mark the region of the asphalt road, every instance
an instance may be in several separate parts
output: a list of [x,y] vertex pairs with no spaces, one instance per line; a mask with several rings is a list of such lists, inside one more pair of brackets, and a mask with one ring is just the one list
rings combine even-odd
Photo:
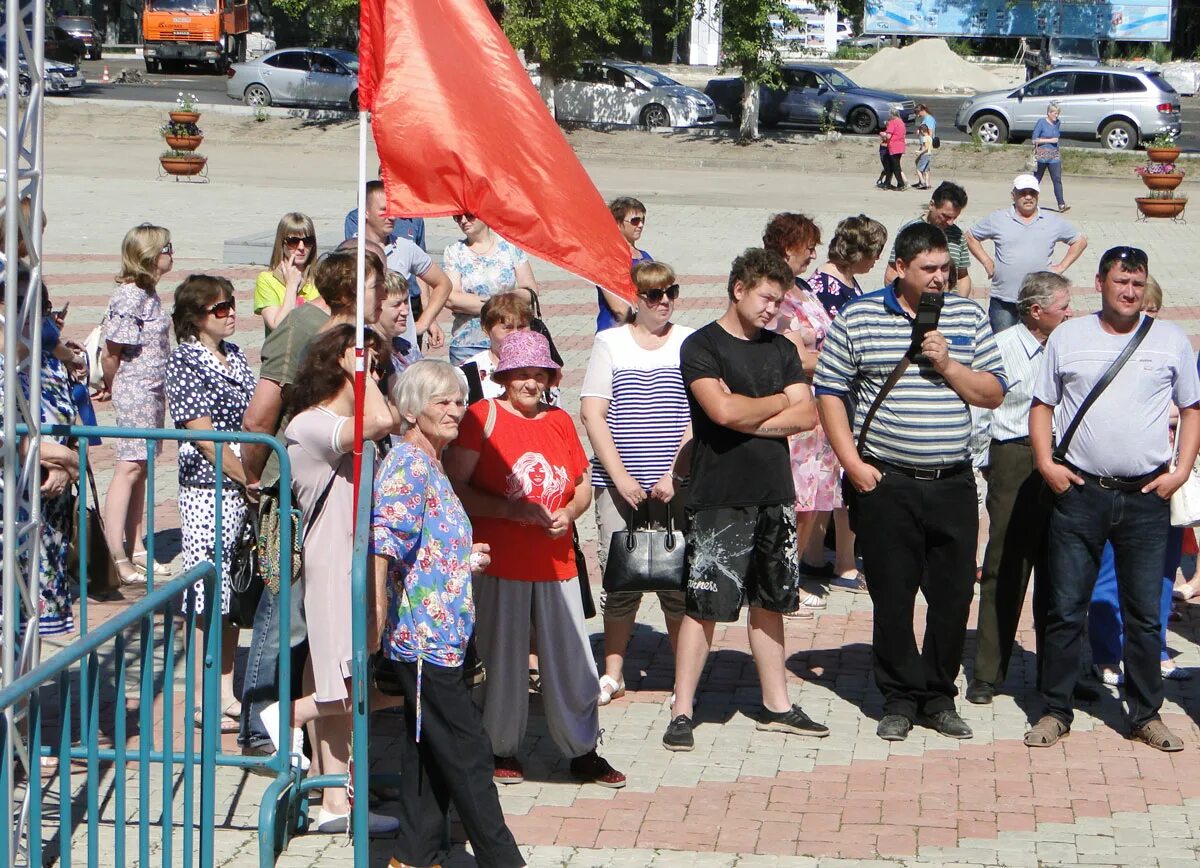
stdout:
[[[110,58],[99,61],[85,61],[80,65],[90,84],[79,92],[81,96],[170,103],[175,101],[180,91],[196,94],[200,102],[231,104],[238,103],[226,95],[226,78],[198,70],[182,73],[146,74],[143,60],[131,58]],[[944,141],[968,141],[970,136],[955,129],[953,125],[955,114],[964,97],[930,96],[916,98],[928,105],[938,122],[938,134]],[[1184,131],[1179,143],[1189,152],[1200,152],[1200,97],[1181,98]],[[110,77],[115,80],[122,69],[137,69],[148,83],[99,85],[105,64],[109,69]],[[1083,142],[1071,143],[1083,147],[1100,148],[1099,141]],[[718,126],[729,124],[726,120],[718,122]]]

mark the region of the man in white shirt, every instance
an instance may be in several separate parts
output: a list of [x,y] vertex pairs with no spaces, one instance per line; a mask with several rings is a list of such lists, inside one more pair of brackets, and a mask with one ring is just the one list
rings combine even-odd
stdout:
[[[1051,502],[1035,466],[1029,440],[1029,417],[1034,385],[1044,360],[1044,344],[1056,327],[1071,316],[1070,281],[1055,272],[1039,271],[1025,277],[1017,300],[1020,324],[995,336],[1010,386],[1000,407],[983,413],[980,422],[989,432],[987,505],[990,533],[981,576],[973,676],[964,695],[973,704],[991,704],[995,692],[1005,677],[1031,572],[1035,570],[1042,552]],[[1035,623],[1040,625],[1044,613],[1042,580],[1035,580],[1034,603]]]

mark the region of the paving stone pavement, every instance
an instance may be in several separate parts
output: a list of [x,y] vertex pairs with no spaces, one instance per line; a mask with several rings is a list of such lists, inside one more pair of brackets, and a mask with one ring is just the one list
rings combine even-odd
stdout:
[[[753,729],[759,692],[742,625],[719,626],[698,701],[695,752],[670,754],[661,747],[673,670],[659,604],[647,598],[627,660],[628,696],[601,710],[605,756],[630,776],[624,791],[574,785],[548,737],[536,697],[525,750],[527,782],[501,790],[504,811],[532,866],[736,866],[985,865],[1195,866],[1200,850],[1200,700],[1195,681],[1169,683],[1164,718],[1188,743],[1182,754],[1164,755],[1125,740],[1118,698],[1108,695],[1080,709],[1071,738],[1051,749],[1031,753],[1020,740],[1038,707],[1033,684],[1032,628],[1026,612],[1008,684],[993,706],[959,705],[976,738],[959,743],[918,727],[907,742],[886,744],[873,735],[882,704],[870,673],[871,606],[867,598],[834,592],[824,614],[787,623],[791,693],[813,717],[830,725],[831,737],[813,741]],[[257,365],[262,326],[250,312],[255,267],[219,262],[221,241],[249,230],[248,202],[262,230],[292,207],[313,215],[322,246],[329,246],[353,197],[352,183],[317,188],[312,181],[224,184],[217,175],[207,187],[97,178],[82,167],[65,167],[48,177],[46,279],[57,305],[72,300],[66,336],[81,340],[99,319],[110,291],[120,237],[127,227],[148,218],[171,227],[179,257],[165,287],[188,273],[208,271],[232,278],[239,293],[239,342]],[[645,247],[677,268],[683,289],[677,321],[700,326],[724,309],[727,263],[743,247],[755,243],[769,213],[796,209],[816,216],[827,241],[840,217],[866,211],[893,229],[914,215],[921,195],[875,192],[868,177],[694,167],[647,168],[583,156],[603,194],[635,193],[650,207]],[[1103,248],[1121,242],[1145,247],[1166,295],[1164,314],[1200,335],[1200,292],[1195,229],[1180,224],[1133,222],[1133,184],[1070,178],[1072,218],[1092,241],[1074,270],[1077,310],[1093,307],[1091,276]],[[538,262],[546,319],[566,360],[565,403],[574,412],[591,342],[595,307],[594,288],[559,270]],[[265,780],[222,769],[218,775],[217,864],[257,866],[257,810]],[[157,463],[156,545],[160,561],[172,561],[179,547],[174,450],[169,447]],[[279,861],[280,866],[350,865],[353,850],[342,836],[299,836]],[[1004,202],[1008,179],[988,175],[982,163],[979,175],[963,179],[972,197],[965,224]],[[1197,610],[1184,606],[1184,619],[1170,626],[1179,665],[1198,667]],[[380,769],[391,769],[396,722],[379,714],[373,720],[372,751]],[[93,449],[102,492],[112,470],[111,445]],[[352,177],[352,154],[328,154],[329,177]],[[429,221],[434,251],[454,236],[449,220]],[[79,203],[80,187],[107,202],[103,221]],[[596,578],[594,524],[589,514],[580,525]],[[91,603],[93,623],[124,606],[124,602]],[[372,864],[387,864],[388,843],[372,845]],[[110,831],[98,842],[102,859],[112,855]],[[460,848],[448,865],[474,864]],[[601,624],[589,622],[598,654]],[[878,285],[881,266],[863,284]],[[46,643],[54,651],[71,636]]]

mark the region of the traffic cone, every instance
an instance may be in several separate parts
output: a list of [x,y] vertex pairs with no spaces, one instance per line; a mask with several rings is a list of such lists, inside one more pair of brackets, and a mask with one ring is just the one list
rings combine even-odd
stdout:
[[103,68],[101,83],[110,83],[110,75],[108,67],[106,63]]

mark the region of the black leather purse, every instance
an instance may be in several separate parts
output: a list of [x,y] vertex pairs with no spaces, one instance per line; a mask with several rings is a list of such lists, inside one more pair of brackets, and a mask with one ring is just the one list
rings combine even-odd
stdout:
[[[649,592],[683,591],[686,567],[686,546],[683,532],[675,528],[673,516],[668,506],[666,528],[638,527],[638,516],[644,512],[641,508],[630,512],[626,529],[612,533],[603,580],[605,592]],[[648,507],[645,512],[648,524],[649,514]]]

